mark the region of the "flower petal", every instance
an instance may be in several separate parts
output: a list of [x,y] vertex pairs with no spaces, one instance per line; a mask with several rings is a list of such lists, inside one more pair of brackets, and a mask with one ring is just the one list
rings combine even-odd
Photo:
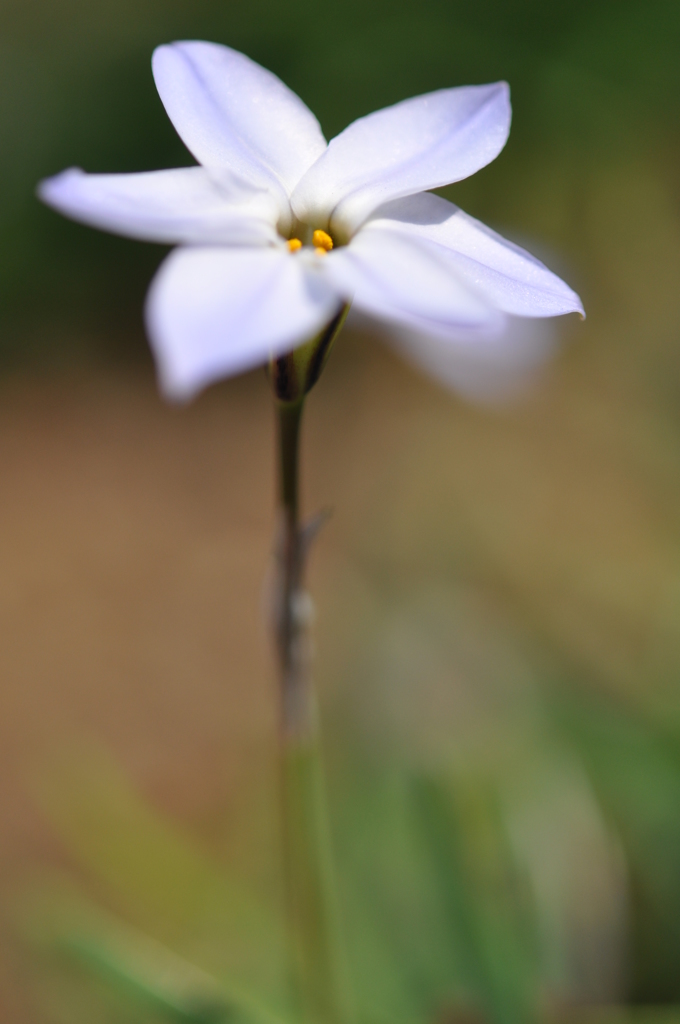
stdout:
[[131,174],[88,174],[77,168],[72,168],[41,183],[38,194],[46,203],[72,218],[103,229],[135,238],[164,243],[186,243],[252,245],[272,243],[276,240],[276,206],[268,192],[249,190],[232,191],[231,202],[200,166],[170,170]]
[[337,313],[339,300],[322,275],[285,250],[270,248],[253,249],[181,248],[172,252],[162,265],[150,289],[146,308],[147,326],[158,365],[162,388],[168,397],[186,399],[211,382],[256,366],[272,355],[291,349],[319,331]]
[[473,337],[482,334],[496,333],[503,328],[503,316],[457,278],[432,246],[394,231],[378,230],[362,230],[348,246],[333,250],[323,261],[324,270],[337,289],[361,311],[411,329],[446,337],[450,335]]
[[361,231],[386,230],[434,244],[441,255],[445,256],[454,274],[465,283],[481,293],[499,310],[522,317],[544,317],[584,311],[580,298],[569,286],[528,252],[507,240],[441,197],[426,192],[390,203],[379,209]]
[[199,162],[210,167],[227,167],[253,185],[271,188],[288,195],[304,173],[327,147],[317,120],[302,101],[272,73],[235,50],[213,43],[188,41],[158,47],[153,56],[153,70],[157,88],[167,112],[180,136]]
[[508,136],[511,114],[508,85],[501,83],[446,89],[406,100],[357,120],[331,141],[327,149],[300,181],[292,197],[293,210],[300,219],[319,227],[330,224],[332,231],[346,238],[382,203],[463,179],[492,161],[502,149]]

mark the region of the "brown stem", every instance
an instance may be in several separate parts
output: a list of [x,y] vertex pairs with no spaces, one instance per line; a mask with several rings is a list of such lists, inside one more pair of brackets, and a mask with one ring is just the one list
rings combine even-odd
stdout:
[[312,700],[307,632],[309,612],[309,601],[303,589],[303,577],[306,545],[299,521],[299,438],[304,399],[294,402],[277,401],[279,425],[280,485],[281,516],[279,546],[279,578],[276,628],[281,690],[281,726],[283,743],[312,737],[314,730],[311,705]]

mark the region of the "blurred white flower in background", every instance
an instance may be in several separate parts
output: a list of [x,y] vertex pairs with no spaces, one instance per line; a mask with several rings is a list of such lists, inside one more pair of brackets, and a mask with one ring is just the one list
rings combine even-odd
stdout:
[[157,89],[175,127],[200,166],[136,174],[90,175],[73,168],[42,183],[39,196],[63,213],[90,224],[133,237],[178,245],[160,267],[147,299],[147,325],[165,394],[184,399],[214,380],[253,367],[310,339],[327,325],[346,303],[396,329],[397,345],[407,349],[412,359],[450,384],[465,388],[471,372],[522,366],[523,354],[534,350],[516,328],[518,318],[543,318],[583,310],[579,297],[540,262],[429,190],[463,179],[492,161],[506,144],[511,114],[506,83],[445,89],[404,101],[357,120],[327,144],[314,115],[277,77],[234,50],[207,42],[181,42],[157,48],[152,62]]

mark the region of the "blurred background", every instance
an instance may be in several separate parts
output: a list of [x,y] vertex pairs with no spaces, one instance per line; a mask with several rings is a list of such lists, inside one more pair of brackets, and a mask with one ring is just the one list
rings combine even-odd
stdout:
[[374,108],[435,88],[508,79],[515,117],[509,144],[494,164],[443,194],[542,257],[582,295],[589,319],[558,324],[558,351],[521,394],[475,404],[413,370],[362,323],[345,330],[307,411],[304,458],[305,507],[334,509],[314,554],[311,579],[318,610],[316,657],[348,962],[360,1024],[680,1019],[680,992],[680,5],[674,0],[286,0],[4,0],[0,14],[0,877],[0,1011],[15,1022],[270,1020],[283,988],[275,748],[275,694],[264,612],[274,516],[273,422],[262,371],[214,387],[186,408],[168,408],[159,399],[142,325],[143,296],[164,249],[103,235],[61,219],[34,200],[35,182],[74,163],[90,171],[134,171],[191,163],[155,94],[149,63],[153,46],[177,38],[204,38],[232,45],[279,74],[316,112],[328,138]]

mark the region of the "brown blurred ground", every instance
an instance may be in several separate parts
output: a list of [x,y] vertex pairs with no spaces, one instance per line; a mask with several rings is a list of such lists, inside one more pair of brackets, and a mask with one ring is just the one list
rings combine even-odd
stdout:
[[272,505],[267,392],[258,378],[219,389],[188,410],[167,409],[158,399],[153,380],[136,375],[94,374],[43,380],[16,379],[3,382],[0,429],[3,470],[1,525],[2,717],[0,745],[0,843],[3,877],[11,880],[30,859],[53,855],[58,849],[30,796],[31,778],[72,743],[92,738],[108,746],[153,800],[195,823],[223,806],[239,774],[254,767],[248,752],[272,726],[272,695],[259,612],[263,573],[267,562]]

